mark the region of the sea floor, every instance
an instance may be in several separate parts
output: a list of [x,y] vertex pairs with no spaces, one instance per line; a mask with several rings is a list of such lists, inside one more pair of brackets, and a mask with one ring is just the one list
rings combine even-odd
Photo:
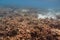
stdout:
[[24,12],[20,11],[16,12],[18,11],[11,11],[14,9],[4,9],[6,10],[2,9],[0,11],[0,40],[60,40],[60,21],[58,20],[51,19],[47,18],[43,19],[42,18],[38,19],[36,15],[34,13],[30,14],[28,14],[29,12],[27,14],[25,10]]

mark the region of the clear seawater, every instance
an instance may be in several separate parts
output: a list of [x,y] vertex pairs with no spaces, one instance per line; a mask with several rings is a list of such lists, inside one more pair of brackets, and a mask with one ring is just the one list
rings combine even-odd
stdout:
[[5,7],[9,6],[22,7],[26,7],[39,8],[60,8],[60,0],[0,0],[0,6]]

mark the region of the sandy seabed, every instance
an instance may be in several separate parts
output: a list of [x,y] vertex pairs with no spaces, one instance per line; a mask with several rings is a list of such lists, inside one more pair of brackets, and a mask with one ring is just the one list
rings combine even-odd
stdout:
[[[19,14],[13,14],[13,16],[11,11],[11,15],[9,14],[10,15],[5,15],[10,12],[5,13],[7,12],[5,11],[1,11],[0,14],[0,40],[60,40],[60,21],[58,20],[51,19],[45,18],[47,19],[40,19],[42,18],[39,19],[32,15],[22,14],[17,13]],[[3,16],[4,15],[6,16]]]

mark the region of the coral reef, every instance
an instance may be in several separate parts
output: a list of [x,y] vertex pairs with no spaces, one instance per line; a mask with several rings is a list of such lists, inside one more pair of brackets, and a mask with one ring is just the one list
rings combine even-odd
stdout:
[[49,19],[48,18],[44,19],[39,19],[32,15],[22,14],[13,14],[15,15],[11,15],[5,16],[1,18],[0,19],[0,40],[60,40],[60,21],[59,20]]

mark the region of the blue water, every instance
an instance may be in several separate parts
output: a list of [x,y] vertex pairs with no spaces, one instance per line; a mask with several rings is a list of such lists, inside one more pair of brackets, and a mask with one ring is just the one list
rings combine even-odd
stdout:
[[0,6],[12,6],[16,7],[14,6],[19,7],[27,7],[40,8],[60,8],[60,0],[0,0]]

